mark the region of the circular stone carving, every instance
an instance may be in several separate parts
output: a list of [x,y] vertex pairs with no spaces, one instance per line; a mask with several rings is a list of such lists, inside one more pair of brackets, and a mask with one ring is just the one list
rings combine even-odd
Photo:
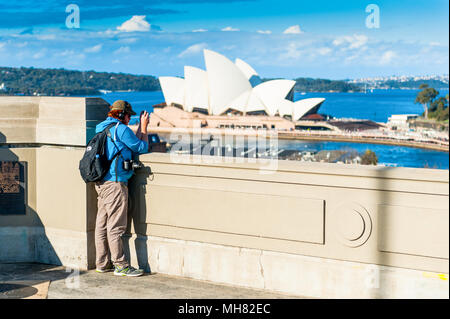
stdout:
[[340,218],[337,222],[337,229],[340,235],[347,240],[352,241],[359,239],[363,235],[365,228],[365,223],[363,218],[359,212],[354,210],[345,210],[340,214]]
[[341,205],[334,211],[332,221],[332,226],[337,239],[343,244],[349,247],[358,247],[365,243],[370,236],[372,228],[372,222],[369,214],[365,208],[356,203],[346,203]]

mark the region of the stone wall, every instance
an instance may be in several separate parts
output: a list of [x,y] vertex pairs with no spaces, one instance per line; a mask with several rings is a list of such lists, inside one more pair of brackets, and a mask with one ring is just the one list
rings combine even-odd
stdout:
[[[393,168],[298,162],[231,159],[154,153],[139,157],[145,165],[130,182],[129,230],[124,238],[126,251],[134,265],[151,271],[223,283],[323,298],[448,298],[449,204],[449,184],[448,171],[429,169]],[[107,105],[102,99],[62,98],[9,98],[0,98],[0,161],[18,161],[26,163],[26,181],[22,186],[26,191],[26,213],[22,215],[0,215],[0,262],[32,261],[88,268],[95,267],[95,248],[93,240],[96,212],[96,194],[92,185],[86,185],[79,175],[78,164],[95,123],[104,118]],[[64,114],[74,118],[72,124],[61,120]]]
[[129,246],[136,266],[170,274],[245,286],[269,289],[316,297],[448,297],[448,258],[449,244],[448,172],[440,170],[374,167],[318,163],[306,163],[279,161],[276,168],[259,161],[244,163],[206,162],[198,156],[178,156],[154,153],[140,157],[153,174],[143,170],[130,183],[131,192],[135,194],[131,207]]

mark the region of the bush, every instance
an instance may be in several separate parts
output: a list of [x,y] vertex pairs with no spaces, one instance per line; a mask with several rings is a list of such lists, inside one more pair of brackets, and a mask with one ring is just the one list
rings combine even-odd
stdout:
[[361,158],[361,164],[366,165],[377,165],[378,161],[378,159],[376,155],[373,151],[369,150],[366,150],[366,151]]

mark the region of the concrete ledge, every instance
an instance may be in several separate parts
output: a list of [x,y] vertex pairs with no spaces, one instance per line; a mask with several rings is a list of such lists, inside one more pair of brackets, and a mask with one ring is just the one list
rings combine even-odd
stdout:
[[321,163],[304,163],[278,160],[276,169],[269,174],[263,174],[259,167],[264,162],[258,159],[248,163],[226,162],[208,163],[202,162],[200,156],[180,156],[181,162],[173,161],[173,154],[155,154],[145,154],[139,158],[151,169],[153,175],[149,176],[147,170],[140,171],[130,182],[131,206],[130,214],[135,228],[129,232],[144,235],[253,249],[352,262],[448,274],[448,172],[440,170],[370,167]]
[[104,120],[109,110],[109,104],[101,98],[67,97],[26,97],[10,96],[0,98],[0,111],[2,114],[0,121],[1,133],[0,143],[21,143],[62,144],[84,146],[91,139],[95,132],[95,125]]
[[22,226],[18,227],[1,227],[0,230],[0,252],[0,262],[35,262],[36,258],[35,249],[35,245],[36,239],[44,234],[44,230],[43,227],[33,227]]
[[79,232],[68,230],[45,227],[45,236],[40,237],[36,245],[36,262],[74,267],[84,270],[88,269],[87,235],[86,232]]
[[296,295],[323,298],[449,298],[449,289],[448,274],[442,274],[399,268],[305,256],[276,252],[219,245],[149,236],[134,235],[125,239],[133,266],[143,268],[150,266],[152,272],[186,277],[252,288],[257,288]]
[[83,269],[88,269],[87,244],[87,238],[86,233],[59,229],[39,227],[21,227],[0,227],[0,234],[0,262],[36,262],[57,265],[74,266]]

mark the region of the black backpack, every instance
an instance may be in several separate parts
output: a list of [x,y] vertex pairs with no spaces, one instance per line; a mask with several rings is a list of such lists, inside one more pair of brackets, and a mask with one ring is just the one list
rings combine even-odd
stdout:
[[106,127],[103,131],[96,134],[89,142],[86,147],[86,149],[82,159],[80,160],[79,167],[80,172],[81,176],[86,183],[90,182],[94,182],[101,181],[104,177],[110,168],[112,161],[120,154],[120,150],[111,160],[108,160],[106,152],[106,138],[111,136],[109,129],[117,123],[113,123]]

